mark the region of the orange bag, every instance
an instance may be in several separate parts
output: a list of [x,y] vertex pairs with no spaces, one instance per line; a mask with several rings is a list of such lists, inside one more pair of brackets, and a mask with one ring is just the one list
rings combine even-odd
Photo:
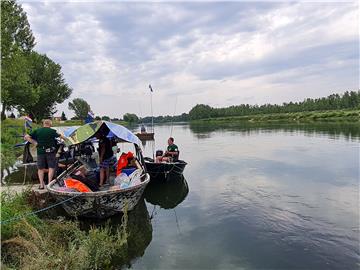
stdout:
[[127,153],[123,153],[120,157],[118,161],[117,167],[116,176],[120,174],[123,168],[125,168],[128,164],[128,159],[133,158],[134,158],[134,156],[132,152],[129,152],[126,154]]
[[68,188],[76,189],[77,191],[82,192],[91,192],[91,189],[85,185],[85,184],[75,179],[69,178],[65,180],[64,179],[65,186]]

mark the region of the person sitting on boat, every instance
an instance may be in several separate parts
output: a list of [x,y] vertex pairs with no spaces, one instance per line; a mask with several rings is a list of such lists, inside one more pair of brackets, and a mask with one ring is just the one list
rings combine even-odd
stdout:
[[144,124],[142,124],[141,129],[141,133],[146,133],[146,129]]
[[37,159],[38,175],[40,183],[39,189],[44,189],[44,175],[47,170],[48,172],[48,181],[50,182],[55,174],[55,170],[57,166],[57,157],[56,159],[57,145],[56,138],[60,137],[65,140],[65,138],[62,134],[58,134],[56,130],[51,128],[52,122],[50,119],[44,119],[43,122],[43,127],[39,128],[24,136],[24,139],[37,146]]
[[[100,181],[99,186],[101,186],[106,182],[108,181],[110,173],[110,167],[114,165],[114,153],[112,148],[113,144],[111,140],[110,139],[106,137],[106,135],[102,133],[97,133],[97,137],[99,140],[99,156],[100,176]],[[116,158],[115,161],[116,163]]]
[[162,162],[168,162],[175,161],[178,159],[179,151],[177,145],[174,144],[174,139],[175,138],[171,137],[168,140],[168,145],[167,150],[164,154],[164,155],[156,157],[156,161],[157,163]]

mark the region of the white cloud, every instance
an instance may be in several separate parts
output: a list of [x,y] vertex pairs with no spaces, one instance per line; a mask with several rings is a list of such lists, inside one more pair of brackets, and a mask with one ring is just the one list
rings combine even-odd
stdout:
[[[118,117],[127,112],[140,113],[139,103],[143,114],[150,114],[147,84],[152,83],[154,87],[154,105],[156,114],[173,114],[173,97],[178,96],[177,113],[187,111],[196,103],[207,103],[214,106],[224,106],[242,102],[269,103],[303,99],[308,96],[319,96],[358,87],[358,9],[357,3],[209,3],[122,3],[110,2],[105,5],[97,2],[53,3],[25,2],[23,6],[28,16],[37,41],[37,50],[48,55],[62,66],[66,80],[74,89],[73,97],[83,97],[89,102],[97,114]],[[58,108],[66,111],[67,103]]]

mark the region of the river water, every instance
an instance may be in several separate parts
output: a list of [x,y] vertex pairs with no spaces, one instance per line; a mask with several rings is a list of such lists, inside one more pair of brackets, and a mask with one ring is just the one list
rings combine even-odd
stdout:
[[[180,150],[180,158],[188,162],[183,178],[173,179],[165,184],[155,184],[148,186],[142,201],[132,217],[134,230],[133,237],[138,236],[143,240],[135,240],[129,268],[134,269],[360,269],[359,236],[359,153],[360,129],[358,125],[344,124],[265,125],[213,126],[201,127],[184,124],[174,126],[172,134]],[[153,150],[164,149],[171,130],[171,126],[155,126],[156,141],[144,144],[145,155],[152,156]]]
[[[172,134],[181,152],[181,158],[188,162],[184,175],[190,192],[183,192],[181,188],[169,188],[169,192],[156,194],[158,201],[151,200],[146,202],[149,213],[153,215],[152,224],[152,240],[141,258],[136,259],[132,265],[133,269],[332,269],[359,269],[359,263],[359,126],[332,124],[319,124],[315,125],[272,125],[268,126],[248,125],[228,128],[219,126],[203,127],[184,125],[175,125]],[[162,150],[172,129],[168,126],[157,126],[155,148],[149,141],[145,147],[145,152],[150,155],[153,148]],[[175,207],[161,204],[172,199],[182,202]],[[177,192],[187,196],[182,199]]]

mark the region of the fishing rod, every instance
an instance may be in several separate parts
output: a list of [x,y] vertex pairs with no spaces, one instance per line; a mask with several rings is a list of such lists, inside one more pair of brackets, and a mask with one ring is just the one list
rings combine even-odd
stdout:
[[175,102],[174,111],[172,119],[170,133],[170,137],[172,137],[173,129],[174,118],[175,116],[177,104],[177,97],[176,95]]

